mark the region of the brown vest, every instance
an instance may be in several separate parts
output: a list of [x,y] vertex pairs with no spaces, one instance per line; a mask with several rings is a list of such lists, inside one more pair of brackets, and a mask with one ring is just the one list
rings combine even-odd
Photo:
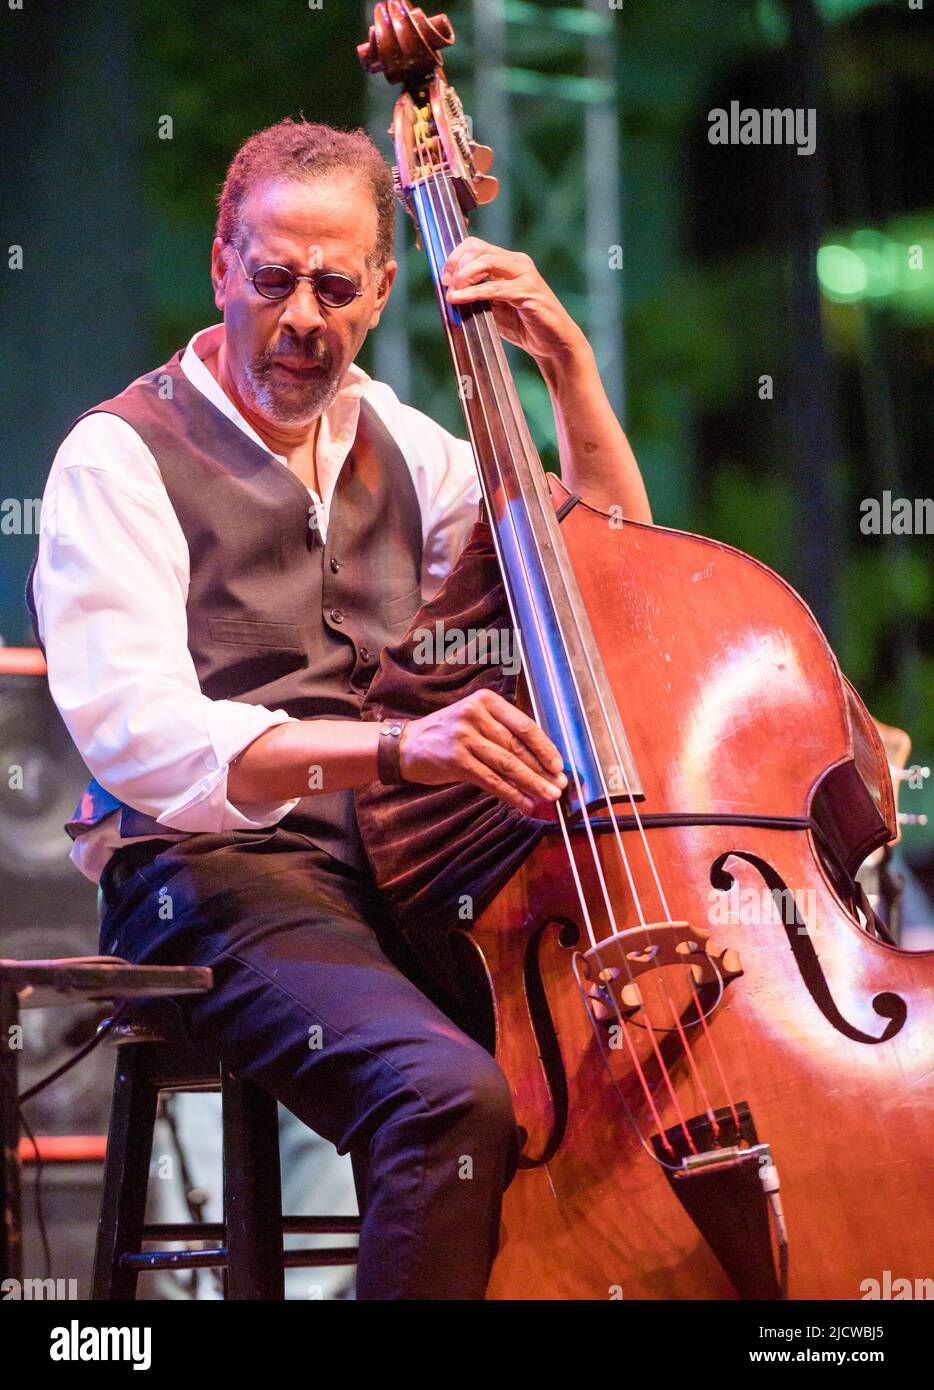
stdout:
[[[213,700],[231,699],[283,710],[297,718],[356,718],[383,647],[399,640],[421,603],[422,523],[417,495],[401,451],[371,406],[362,399],[356,438],[338,477],[330,506],[326,543],[321,541],[308,489],[292,472],[251,439],[187,380],[178,353],[168,362],[85,414],[105,412],[121,417],[139,434],[154,456],[189,549],[190,583],[187,601],[188,643],[203,694]],[[366,864],[349,789],[304,796],[284,822],[347,864]],[[169,828],[122,802],[92,779],[66,829],[73,839],[119,808],[123,837],[160,836]],[[32,583],[35,559],[25,591],[36,630]]]

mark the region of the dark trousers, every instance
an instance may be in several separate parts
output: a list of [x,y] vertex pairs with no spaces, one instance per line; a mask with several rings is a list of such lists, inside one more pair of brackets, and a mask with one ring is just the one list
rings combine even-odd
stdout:
[[361,1299],[482,1299],[496,1250],[502,1193],[514,1175],[519,1143],[508,1084],[492,1056],[450,1019],[441,996],[387,923],[372,879],[346,867],[293,831],[279,827],[255,832],[199,833],[178,842],[150,843],[116,851],[101,880],[107,908],[101,927],[101,950],[137,962],[208,965],[214,970],[214,991],[178,1001],[195,1047],[268,1091],[312,1129],[354,1158],[363,1213],[356,1289]]

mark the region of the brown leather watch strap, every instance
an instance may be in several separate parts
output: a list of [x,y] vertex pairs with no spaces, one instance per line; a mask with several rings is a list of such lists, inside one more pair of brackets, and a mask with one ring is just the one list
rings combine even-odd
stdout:
[[408,721],[404,719],[385,719],[381,721],[377,757],[377,768],[379,781],[384,784],[393,785],[401,784],[404,780],[401,774],[400,746],[403,729]]

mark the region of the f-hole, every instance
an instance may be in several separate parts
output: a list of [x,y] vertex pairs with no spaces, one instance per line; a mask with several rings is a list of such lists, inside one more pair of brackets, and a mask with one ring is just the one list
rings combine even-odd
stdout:
[[[719,856],[711,867],[710,882],[717,891],[728,891],[736,880],[723,866],[729,858],[744,860],[756,869],[772,893],[776,906],[781,905],[780,914],[790,949],[809,993],[824,1016],[838,1032],[852,1041],[872,1045],[888,1041],[900,1032],[907,1018],[907,1005],[900,995],[889,992],[878,993],[871,1001],[875,1013],[888,1021],[880,1036],[868,1035],[847,1021],[838,1009],[810,938],[807,924],[800,917],[793,896],[781,877],[768,862],[751,853],[733,850]],[[788,911],[788,904],[793,904],[793,911]]]

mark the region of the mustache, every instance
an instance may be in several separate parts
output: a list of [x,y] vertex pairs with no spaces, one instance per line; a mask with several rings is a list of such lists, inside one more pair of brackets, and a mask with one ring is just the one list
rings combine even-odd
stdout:
[[322,339],[311,340],[305,345],[288,342],[267,350],[260,355],[257,365],[267,369],[275,362],[298,363],[305,366],[313,364],[321,366],[328,371],[332,365],[332,355],[326,343]]

